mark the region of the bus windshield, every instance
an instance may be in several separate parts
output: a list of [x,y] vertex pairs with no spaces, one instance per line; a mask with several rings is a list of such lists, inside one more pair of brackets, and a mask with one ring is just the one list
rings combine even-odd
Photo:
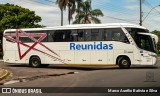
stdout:
[[154,47],[155,46],[151,36],[147,35],[138,34],[138,39],[137,37],[138,41],[137,39],[138,43],[137,41],[137,46],[142,49],[153,52],[157,52],[156,51]]
[[155,54],[156,50],[155,46],[156,46],[153,39],[150,35],[138,34],[141,33],[149,33],[149,31],[144,29],[134,28],[126,28],[126,29],[132,37],[139,48],[149,51],[154,52]]

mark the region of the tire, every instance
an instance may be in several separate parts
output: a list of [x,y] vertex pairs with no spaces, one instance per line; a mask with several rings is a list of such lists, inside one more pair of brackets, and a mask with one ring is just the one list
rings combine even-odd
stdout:
[[29,65],[30,65],[35,68],[37,68],[41,66],[41,62],[40,58],[35,56],[36,57],[31,57],[30,62],[29,60]]
[[118,64],[119,68],[124,69],[130,68],[131,63],[129,59],[130,58],[124,57],[120,57],[118,60]]

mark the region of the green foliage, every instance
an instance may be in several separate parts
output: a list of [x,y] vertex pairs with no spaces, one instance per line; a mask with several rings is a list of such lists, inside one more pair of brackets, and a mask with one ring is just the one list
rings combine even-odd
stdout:
[[76,24],[81,23],[79,24],[84,24],[97,23],[95,24],[101,23],[101,20],[97,17],[99,16],[103,16],[103,14],[101,10],[99,9],[92,9],[91,2],[91,0],[87,0],[83,2],[79,2],[79,9],[77,9],[77,14],[75,18],[75,21],[72,23]]
[[160,49],[160,31],[156,30],[155,30],[150,33],[152,33],[158,36],[159,39],[157,45],[158,53]]
[[0,4],[0,34],[2,34],[5,29],[9,29],[22,28],[28,28],[43,27],[37,23],[41,21],[41,17],[37,16],[34,11],[30,11],[29,9],[23,8],[19,6],[11,4]]
[[87,0],[83,2],[83,0],[56,0],[56,4],[58,4],[58,6],[62,12],[61,13],[61,19],[62,17],[61,21],[62,19],[61,23],[63,20],[63,10],[66,10],[66,7],[68,7],[68,20],[70,25],[70,20],[74,19],[72,17],[75,12],[78,14],[75,17],[75,21],[72,23],[81,24],[96,23],[101,23],[100,18],[99,20],[98,16],[103,16],[103,14],[101,10],[100,9],[96,9],[92,10],[91,1],[92,0]]
[[[62,12],[61,15],[63,15],[63,10],[66,10],[66,7],[68,7],[68,17],[69,25],[72,18],[73,20],[72,16],[75,12],[76,6],[76,2],[80,1],[82,0],[76,0],[78,1],[74,0],[56,0],[56,4],[58,4],[58,6]],[[62,18],[62,17],[61,16],[61,18]]]

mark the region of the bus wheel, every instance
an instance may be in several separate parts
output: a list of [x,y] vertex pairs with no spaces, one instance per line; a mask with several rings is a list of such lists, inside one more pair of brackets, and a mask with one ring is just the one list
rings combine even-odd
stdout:
[[130,67],[131,63],[129,58],[127,57],[120,57],[118,60],[118,62],[119,68],[124,69],[126,69]]
[[33,67],[37,68],[41,66],[41,61],[39,57],[35,56],[33,58],[32,56],[29,62],[29,66],[30,65]]

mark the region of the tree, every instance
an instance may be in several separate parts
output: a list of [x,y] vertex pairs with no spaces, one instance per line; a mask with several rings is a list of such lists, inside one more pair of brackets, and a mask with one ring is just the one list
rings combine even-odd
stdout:
[[1,35],[2,33],[5,29],[21,28],[25,28],[29,27],[30,28],[40,27],[42,26],[37,23],[41,21],[41,17],[37,16],[34,11],[30,11],[29,9],[23,8],[19,6],[16,5],[16,6],[12,4],[0,4],[0,31]]
[[59,9],[60,7],[61,13],[61,26],[63,26],[63,10],[66,10],[66,7],[68,7],[68,17],[69,25],[72,18],[73,13],[74,15],[76,5],[75,4],[75,0],[57,0],[56,3],[57,4],[58,4]]
[[[30,11],[29,9],[23,8],[19,6],[11,4],[0,4],[0,41],[2,41],[2,35],[4,30],[7,29],[25,28],[29,28],[42,27],[42,26],[37,23],[41,21],[41,17],[37,16],[34,11]],[[2,48],[3,47],[0,47],[1,50]],[[0,45],[1,46],[1,43]]]
[[69,0],[68,7],[68,20],[70,25],[70,22],[73,18],[72,17],[75,12],[76,7],[75,2],[75,0]]
[[[82,0],[76,0],[77,6],[77,12],[79,15],[80,7]],[[80,24],[80,20],[78,16],[78,24]]]
[[98,24],[96,23],[101,23],[100,19],[96,18],[99,16],[103,16],[103,14],[101,10],[100,9],[96,9],[92,10],[91,4],[91,0],[86,0],[85,2],[81,2],[80,5],[80,7],[78,11],[77,9],[77,14],[75,18],[75,21],[72,23],[77,24],[79,23],[84,24],[88,24],[93,23],[91,22]]

